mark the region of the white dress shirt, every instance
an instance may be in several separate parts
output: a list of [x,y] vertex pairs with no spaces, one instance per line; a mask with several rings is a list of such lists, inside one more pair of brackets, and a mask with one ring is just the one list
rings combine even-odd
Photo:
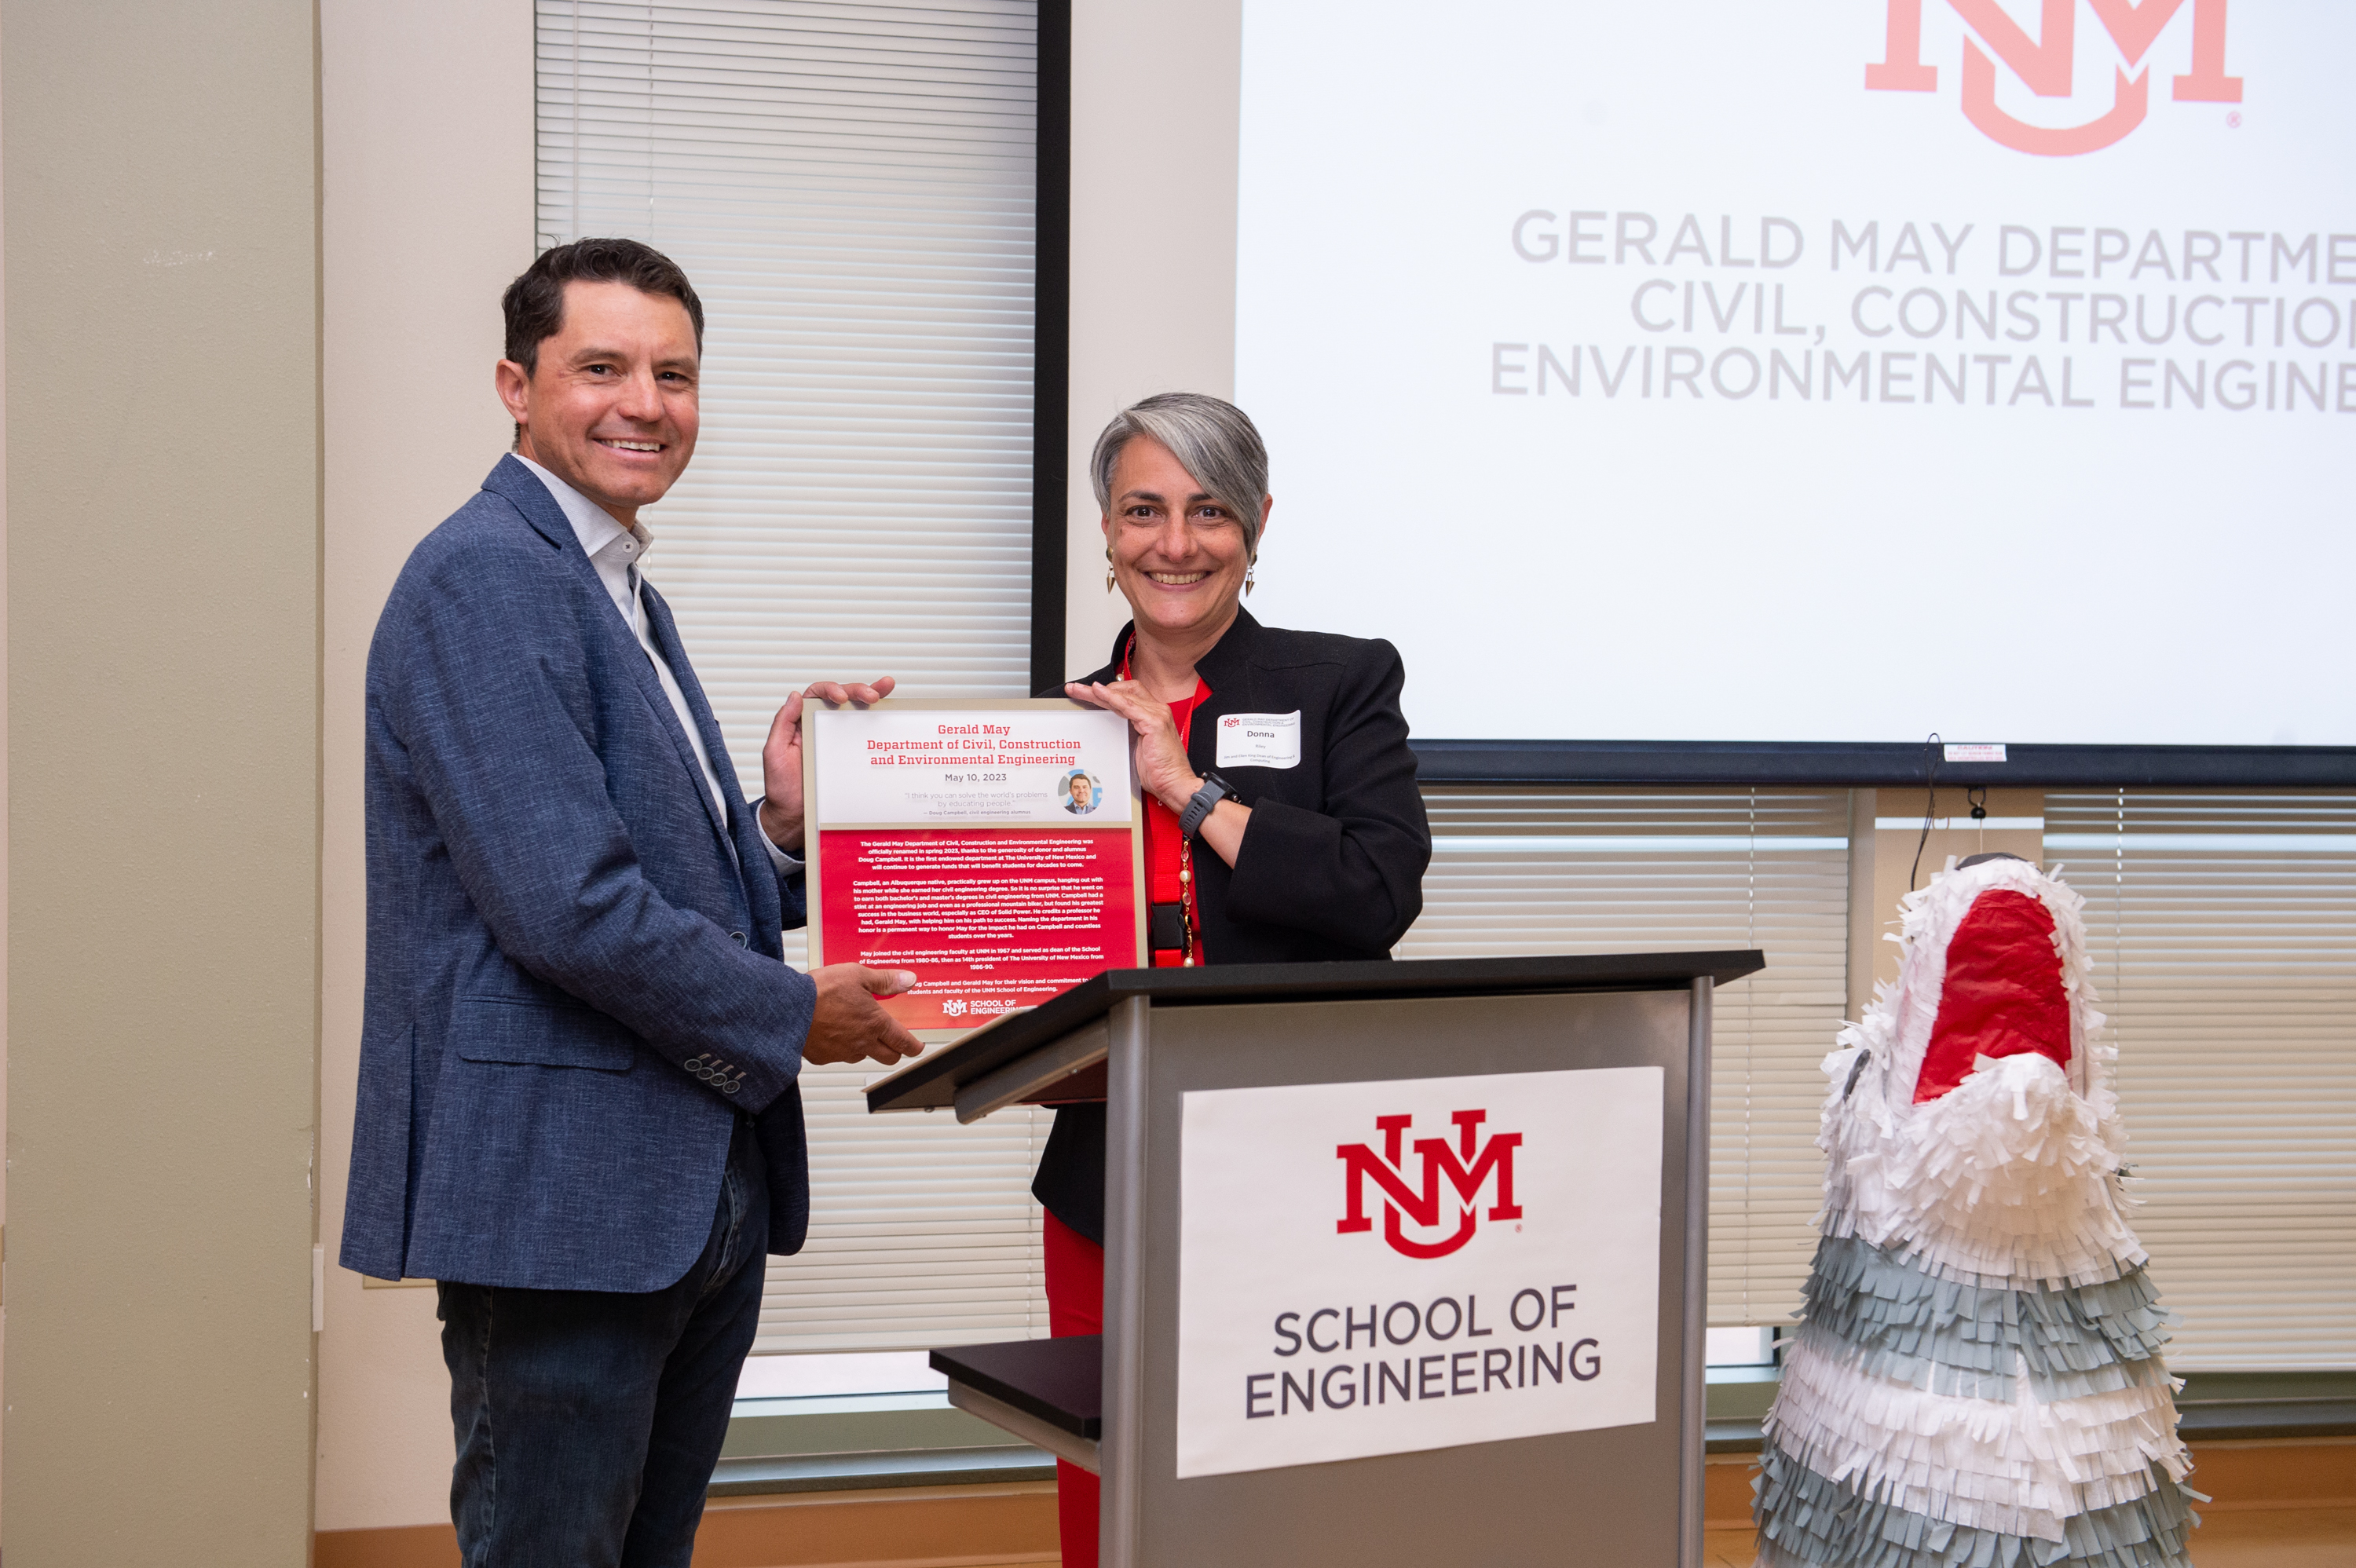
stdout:
[[[700,730],[678,680],[658,648],[641,600],[642,564],[652,539],[642,524],[626,528],[601,507],[541,464],[518,453],[516,458],[541,480],[562,509],[623,620],[651,663],[660,685],[693,751],[724,837],[728,816],[725,797]],[[802,862],[770,842],[764,828],[760,837],[775,867],[780,874],[798,869]]]

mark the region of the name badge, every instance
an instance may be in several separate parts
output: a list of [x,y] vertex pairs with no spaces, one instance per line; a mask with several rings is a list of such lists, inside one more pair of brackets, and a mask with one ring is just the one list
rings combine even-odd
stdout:
[[1292,768],[1299,764],[1301,713],[1297,710],[1285,714],[1230,714],[1218,720],[1215,767],[1241,767]]

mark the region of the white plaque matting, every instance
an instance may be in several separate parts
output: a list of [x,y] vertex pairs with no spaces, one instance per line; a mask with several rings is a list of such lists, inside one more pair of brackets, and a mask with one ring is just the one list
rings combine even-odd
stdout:
[[816,752],[820,827],[884,824],[905,826],[1028,823],[1055,827],[1114,827],[1131,822],[1129,722],[1114,712],[1060,703],[1053,708],[968,711],[930,708],[819,709],[810,715],[819,741]]

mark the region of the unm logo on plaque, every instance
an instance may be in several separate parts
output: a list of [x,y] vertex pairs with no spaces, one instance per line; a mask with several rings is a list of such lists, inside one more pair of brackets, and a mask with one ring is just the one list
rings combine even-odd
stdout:
[[[1370,1232],[1373,1224],[1365,1211],[1365,1181],[1371,1177],[1384,1196],[1384,1239],[1394,1251],[1409,1258],[1434,1259],[1454,1253],[1472,1239],[1477,1228],[1479,1195],[1494,1175],[1494,1200],[1487,1211],[1490,1220],[1520,1220],[1524,1214],[1514,1194],[1514,1162],[1523,1134],[1496,1132],[1481,1141],[1477,1132],[1489,1113],[1478,1109],[1455,1111],[1451,1119],[1456,1129],[1456,1148],[1443,1136],[1415,1139],[1411,1147],[1421,1161],[1420,1186],[1408,1183],[1401,1149],[1413,1120],[1412,1115],[1377,1115],[1375,1124],[1384,1141],[1379,1157],[1368,1144],[1340,1145],[1335,1152],[1345,1167],[1346,1212],[1335,1228],[1340,1234]],[[1441,1206],[1443,1177],[1460,1200],[1455,1232],[1435,1241],[1419,1241],[1407,1234],[1402,1217],[1429,1231],[1447,1222]]]
[[[1993,0],[1947,0],[1970,31],[1962,45],[1961,99],[1964,114],[1974,126],[2005,147],[2045,156],[2091,153],[2115,144],[2142,123],[2147,112],[2148,69],[2130,78],[2125,67],[2115,67],[2112,102],[2101,115],[2076,125],[2056,127],[2030,124],[2002,111],[1996,102],[1997,70],[1980,41],[2038,98],[2072,98],[2077,0],[2042,0],[2039,37],[2033,38]],[[2243,80],[2225,74],[2227,0],[2191,0],[2191,71],[2171,80],[2175,101],[2241,103]],[[1936,91],[1938,69],[1922,61],[1922,0],[1888,0],[1884,59],[1867,67],[1868,91]],[[2127,66],[2136,66],[2186,2],[2179,0],[2087,0]]]

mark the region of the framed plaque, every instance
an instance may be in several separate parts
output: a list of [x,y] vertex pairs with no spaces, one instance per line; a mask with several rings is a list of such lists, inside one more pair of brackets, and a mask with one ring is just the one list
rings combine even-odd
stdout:
[[813,705],[803,720],[809,923],[812,965],[846,962],[914,971],[916,987],[882,1005],[923,1040],[956,1039],[1009,1011],[1034,1006],[1108,968],[1138,966],[1147,961],[1141,805],[1131,769],[1129,724],[1119,715],[1064,699],[890,699],[863,708]]

